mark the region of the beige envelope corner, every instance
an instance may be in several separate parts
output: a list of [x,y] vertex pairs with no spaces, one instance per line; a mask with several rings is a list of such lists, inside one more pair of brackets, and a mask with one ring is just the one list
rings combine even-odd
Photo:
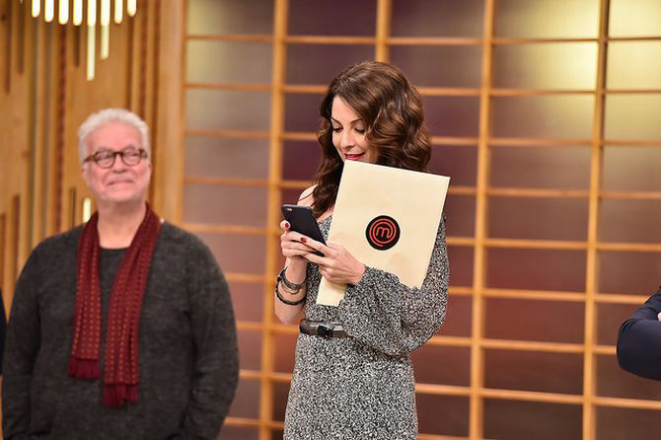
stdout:
[[[387,271],[398,276],[401,282],[410,287],[420,287],[426,275],[441,218],[450,178],[442,176],[358,162],[347,161],[344,166],[328,240],[342,245],[360,261],[369,266]],[[371,246],[366,237],[367,227],[372,220],[381,215],[389,216],[397,222],[400,232],[399,239],[393,247],[387,250],[379,250]],[[344,297],[346,286],[331,283],[322,277],[317,298],[317,304],[337,306]]]

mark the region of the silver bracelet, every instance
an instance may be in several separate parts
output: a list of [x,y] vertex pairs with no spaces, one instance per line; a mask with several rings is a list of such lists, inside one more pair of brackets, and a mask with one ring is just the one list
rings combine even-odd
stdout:
[[306,277],[300,284],[290,282],[286,277],[285,274],[287,267],[284,267],[281,271],[277,277],[277,282],[282,282],[288,293],[297,293],[307,282],[307,272]]

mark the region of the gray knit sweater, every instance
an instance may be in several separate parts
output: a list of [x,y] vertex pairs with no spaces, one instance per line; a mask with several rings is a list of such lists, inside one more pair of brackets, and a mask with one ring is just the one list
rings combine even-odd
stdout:
[[[140,321],[139,350],[140,381],[138,402],[115,410],[101,406],[102,380],[90,381],[69,377],[67,367],[71,344],[72,322],[75,298],[76,252],[81,226],[47,239],[32,252],[18,282],[9,322],[5,355],[2,397],[4,439],[74,439],[116,440],[215,439],[229,410],[237,384],[238,366],[235,322],[227,284],[209,249],[196,237],[166,222],[161,229],[151,268]],[[103,375],[106,321],[111,287],[125,251],[102,249],[100,262],[102,305],[101,370]]]

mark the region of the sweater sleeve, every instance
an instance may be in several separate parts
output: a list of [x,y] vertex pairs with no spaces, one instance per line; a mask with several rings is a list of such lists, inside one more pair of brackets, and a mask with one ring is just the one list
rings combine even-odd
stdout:
[[378,351],[395,356],[406,355],[421,345],[438,332],[445,319],[447,306],[449,275],[449,268],[445,237],[445,218],[439,227],[425,280],[420,288],[411,288],[401,283],[396,275],[382,270],[366,266],[362,280],[357,284],[348,288],[344,298],[339,305],[340,320],[349,335]]
[[213,256],[205,245],[189,258],[189,296],[191,304],[191,325],[194,339],[195,357],[194,376],[182,432],[180,438],[185,439],[216,439],[230,408],[238,381],[238,355],[235,320],[227,283]]
[[38,298],[41,276],[37,249],[30,256],[17,282],[7,330],[3,370],[2,397],[3,432],[5,440],[17,440],[30,438],[31,410],[30,391],[33,371],[40,346],[40,324],[38,302]]
[[617,358],[620,365],[624,370],[639,376],[657,380],[661,380],[661,323],[657,316],[661,309],[661,288],[653,295],[629,318],[620,326],[617,344]]

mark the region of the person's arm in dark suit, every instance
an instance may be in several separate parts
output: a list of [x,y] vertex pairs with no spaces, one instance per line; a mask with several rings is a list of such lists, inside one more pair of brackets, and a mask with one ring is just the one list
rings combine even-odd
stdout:
[[620,327],[617,345],[617,358],[620,365],[624,370],[639,376],[657,380],[661,380],[661,323],[658,316],[661,311],[661,286],[659,291],[653,295],[629,318]]

